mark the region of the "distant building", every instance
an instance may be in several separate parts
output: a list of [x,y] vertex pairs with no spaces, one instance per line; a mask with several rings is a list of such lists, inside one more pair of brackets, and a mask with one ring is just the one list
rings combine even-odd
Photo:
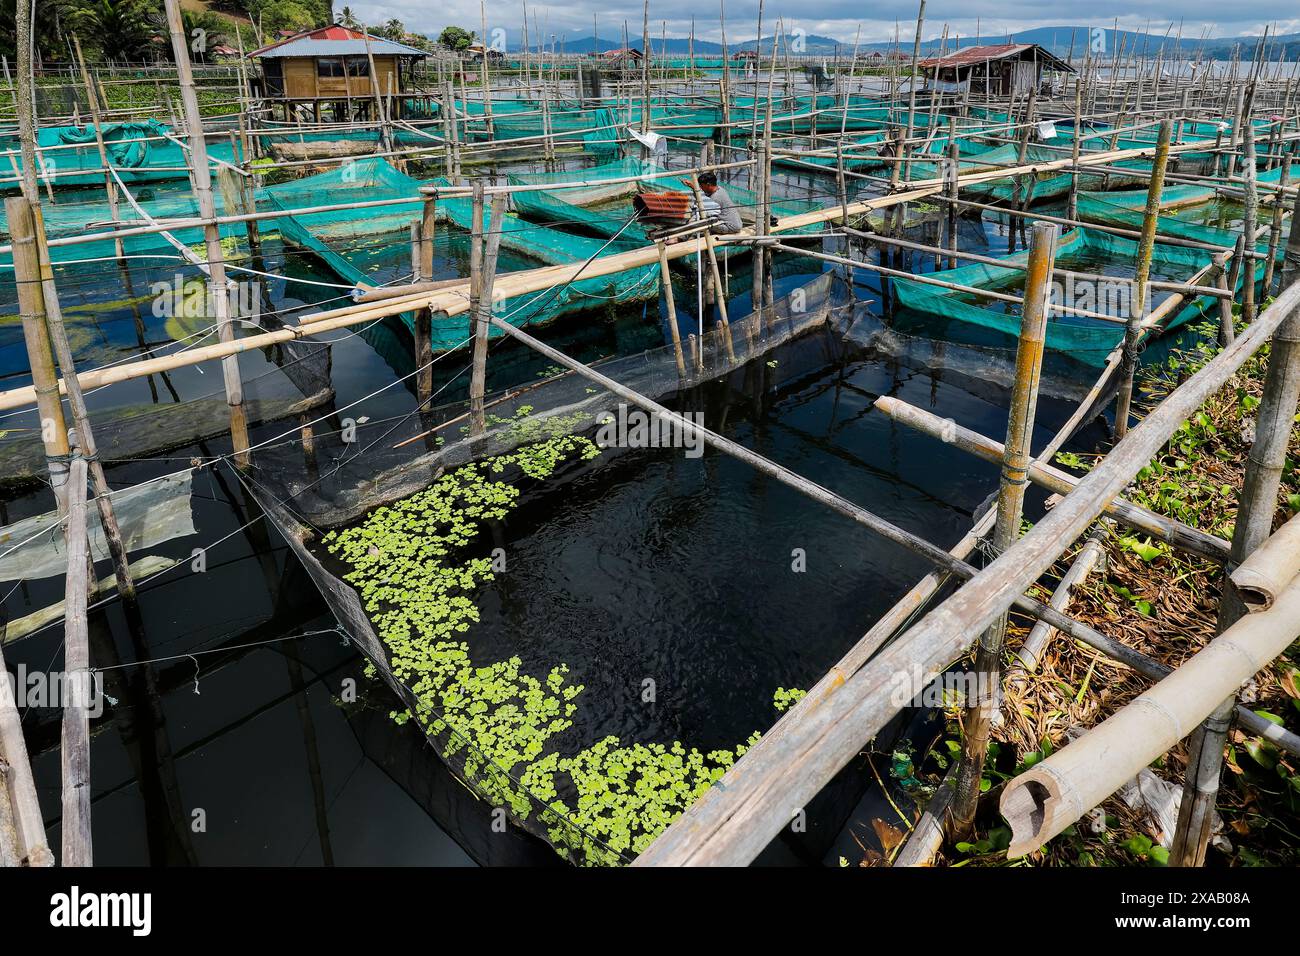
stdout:
[[488,47],[482,43],[472,43],[465,49],[464,53],[467,58],[475,62],[481,61],[486,56],[489,61],[495,61],[504,59],[504,55],[501,51]]
[[[414,64],[428,55],[426,51],[348,28],[336,23],[330,26],[297,33],[252,52],[247,57],[258,62],[262,73],[256,81],[257,91],[268,104],[282,108],[286,122],[293,119],[301,106],[310,109],[316,119],[320,119],[322,107],[331,109],[339,119],[374,119],[375,93],[392,97],[394,112],[400,111],[404,94],[411,90]],[[370,75],[372,59],[375,76]]]
[[944,56],[919,60],[917,65],[932,88],[947,91],[966,91],[999,95],[1021,94],[1044,85],[1046,73],[1075,73],[1068,63],[1036,44],[1003,44],[969,47]]
[[594,52],[589,55],[600,60],[602,64],[610,68],[624,70],[640,65],[645,58],[642,52],[635,48],[621,48],[598,52]]

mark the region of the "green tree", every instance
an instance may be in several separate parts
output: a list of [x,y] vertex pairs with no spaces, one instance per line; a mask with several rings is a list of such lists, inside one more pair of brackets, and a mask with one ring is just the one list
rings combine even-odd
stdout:
[[274,40],[277,32],[281,30],[304,30],[326,25],[331,21],[331,5],[323,0],[246,0],[246,6],[249,17],[256,23],[260,21],[261,28],[268,43]]
[[[70,0],[52,0],[36,4],[33,26],[33,42],[40,57],[44,59],[64,59],[67,55],[67,46],[61,34],[60,28],[71,10],[78,5]],[[11,64],[15,62],[17,54],[16,43],[16,0],[0,0],[0,52],[9,59]],[[83,38],[84,43],[90,38]]]
[[461,52],[468,48],[476,39],[476,34],[458,26],[447,26],[439,36],[439,42],[453,52]]
[[[207,62],[214,47],[226,42],[233,34],[235,25],[225,17],[206,11],[193,11],[181,10],[182,30],[189,47],[190,57],[193,62]],[[168,34],[165,17],[159,26],[162,33]],[[170,41],[166,46],[166,52],[170,58],[171,51]]]

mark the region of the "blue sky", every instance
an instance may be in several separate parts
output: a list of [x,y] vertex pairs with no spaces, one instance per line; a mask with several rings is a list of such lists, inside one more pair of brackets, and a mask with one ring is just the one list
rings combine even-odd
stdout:
[[[999,0],[934,1],[927,4],[925,36],[938,36],[946,23],[953,34],[975,36],[978,22],[979,35],[993,37],[1020,29],[1061,24],[1110,27],[1118,17],[1120,28],[1165,33],[1172,23],[1175,34],[1181,20],[1183,37],[1259,34],[1270,23],[1281,33],[1300,32],[1300,12],[1294,0],[1260,0],[1228,6],[1220,0],[1093,0],[1085,5],[1059,0]],[[788,29],[834,37],[851,44],[860,26],[862,42],[892,40],[897,22],[905,38],[914,30],[917,0],[879,0],[868,5],[859,0],[822,0],[818,3],[767,0],[764,10],[765,34],[780,16]],[[642,7],[640,3],[611,4],[602,0],[568,0],[560,4],[529,4],[529,16],[541,25],[544,35],[591,36],[593,11],[602,37],[618,38],[626,20],[630,34],[641,33]],[[480,30],[480,0],[385,0],[347,4],[357,16],[371,23],[397,17],[411,30],[435,33],[450,23]],[[720,40],[717,0],[652,0],[650,7],[651,34],[658,36],[665,25],[669,36],[688,36],[694,16],[696,37]],[[757,19],[758,2],[726,2],[728,40],[753,38]],[[488,31],[506,27],[513,38],[523,22],[523,2],[493,0],[487,4]],[[816,9],[817,17],[807,16],[810,8]]]

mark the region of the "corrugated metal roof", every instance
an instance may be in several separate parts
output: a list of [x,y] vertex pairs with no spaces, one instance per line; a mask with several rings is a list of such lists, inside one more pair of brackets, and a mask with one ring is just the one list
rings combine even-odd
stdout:
[[[366,34],[335,24],[331,26],[305,32],[254,51],[248,55],[254,58],[311,57],[325,56],[364,55],[367,51]],[[396,56],[428,56],[427,52],[401,43],[369,35],[369,50],[375,55]]]
[[919,60],[917,66],[924,68],[949,68],[970,66],[1018,55],[1028,50],[1036,49],[1038,59],[1057,69],[1074,71],[1069,65],[1045,49],[1033,44],[1018,44],[1013,43],[970,47],[941,57],[935,57]]
[[[366,55],[367,45],[364,40],[321,40],[313,38],[301,38],[254,55],[260,58],[312,57],[320,57],[354,55]],[[372,54],[378,56],[427,56],[426,52],[394,42],[380,39],[370,41],[369,48]]]

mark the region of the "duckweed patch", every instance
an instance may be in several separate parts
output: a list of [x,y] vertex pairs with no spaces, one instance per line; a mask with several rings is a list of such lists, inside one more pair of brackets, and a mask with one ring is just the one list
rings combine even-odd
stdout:
[[[495,805],[508,808],[518,820],[544,828],[553,846],[564,857],[583,864],[618,864],[640,852],[719,778],[760,737],[757,732],[736,748],[703,752],[680,743],[629,743],[611,735],[569,756],[560,753],[556,737],[571,726],[583,689],[562,662],[540,677],[525,672],[518,656],[484,665],[475,665],[463,636],[480,618],[475,595],[495,578],[493,557],[470,557],[466,552],[490,521],[503,519],[517,507],[520,489],[505,477],[508,471],[540,482],[567,461],[595,459],[602,451],[591,439],[574,433],[590,415],[535,419],[524,406],[506,426],[522,444],[511,452],[466,465],[439,477],[430,488],[370,514],[357,526],[326,534],[321,542],[350,568],[342,577],[356,588],[389,652],[392,672],[413,693],[415,709],[391,714],[399,724],[414,718],[450,760],[456,757],[465,779]],[[803,692],[779,688],[774,701],[780,710],[793,703]]]

